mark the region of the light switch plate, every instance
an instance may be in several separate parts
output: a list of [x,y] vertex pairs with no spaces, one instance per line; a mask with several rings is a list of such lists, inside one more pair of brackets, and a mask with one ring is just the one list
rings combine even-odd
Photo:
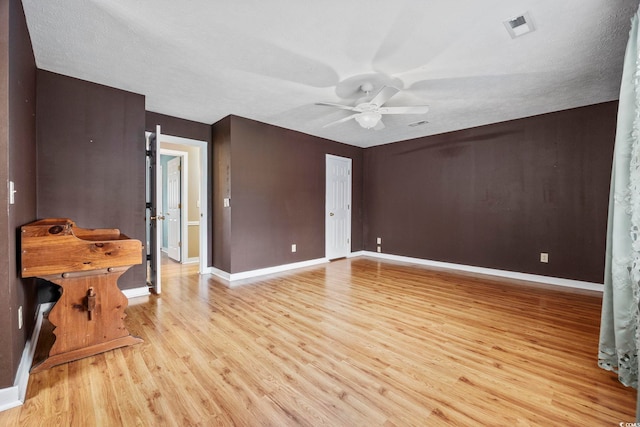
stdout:
[[9,181],[9,204],[15,204],[15,193],[16,193],[15,189],[15,185],[13,181]]

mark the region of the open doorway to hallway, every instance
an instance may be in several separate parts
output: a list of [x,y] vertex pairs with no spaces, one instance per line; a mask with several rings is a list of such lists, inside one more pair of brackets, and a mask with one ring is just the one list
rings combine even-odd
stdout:
[[162,199],[162,214],[165,218],[162,224],[162,250],[172,259],[181,263],[200,263],[206,266],[202,252],[206,250],[207,233],[206,226],[206,143],[199,141],[162,134],[159,142],[161,165]]
[[201,274],[208,273],[208,223],[207,219],[208,169],[207,142],[163,134],[158,124],[155,133],[147,132],[148,175],[147,180],[147,246],[148,280],[150,291],[161,294],[162,263],[160,258],[163,253],[170,254],[172,259],[180,263],[190,263]]

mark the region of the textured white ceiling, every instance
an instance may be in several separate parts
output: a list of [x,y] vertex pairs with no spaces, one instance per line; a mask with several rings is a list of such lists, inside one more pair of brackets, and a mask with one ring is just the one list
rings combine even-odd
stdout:
[[[623,58],[632,16],[638,9],[638,0],[393,0],[332,0],[314,1],[292,0],[184,0],[22,0],[39,68],[146,95],[147,110],[210,124],[232,114],[345,143],[365,147],[618,99]],[[378,131],[362,129],[354,120],[330,127],[323,126],[348,115],[348,111],[315,105],[322,101],[353,105],[362,94],[357,88],[367,80],[377,86],[388,83],[402,89],[386,106],[425,104],[431,108],[426,115],[384,116],[385,129]],[[537,30],[512,40],[502,22],[529,11]],[[420,126],[407,126],[421,119],[429,122]]]

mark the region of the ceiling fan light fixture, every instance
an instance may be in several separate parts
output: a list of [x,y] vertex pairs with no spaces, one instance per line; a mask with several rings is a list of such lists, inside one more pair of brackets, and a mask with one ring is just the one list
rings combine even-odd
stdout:
[[381,114],[375,111],[366,111],[356,115],[355,119],[362,128],[369,129],[373,128],[377,125],[381,118]]

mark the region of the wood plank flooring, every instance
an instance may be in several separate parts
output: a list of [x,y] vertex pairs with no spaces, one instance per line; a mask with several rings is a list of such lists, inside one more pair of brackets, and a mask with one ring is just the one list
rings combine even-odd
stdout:
[[168,265],[165,269],[162,295],[149,297],[128,307],[127,328],[146,342],[31,374],[25,405],[0,413],[1,426],[402,426],[483,425],[500,426],[611,426],[635,420],[635,390],[623,387],[612,373],[599,369],[596,364],[601,294],[447,272],[365,258],[355,258],[255,280],[230,290],[215,278],[198,275],[195,266]]

